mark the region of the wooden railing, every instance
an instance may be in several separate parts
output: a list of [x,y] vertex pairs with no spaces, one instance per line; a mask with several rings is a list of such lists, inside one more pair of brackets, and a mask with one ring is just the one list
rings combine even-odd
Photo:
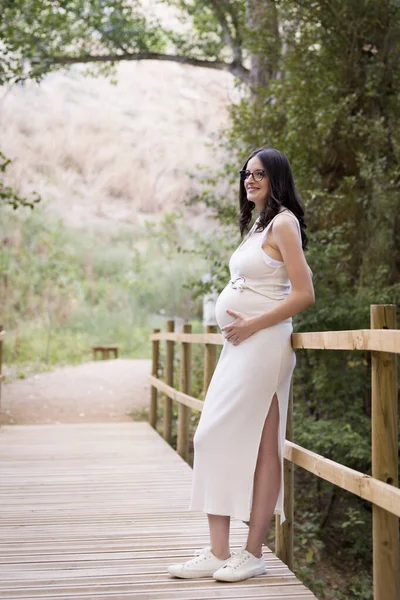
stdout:
[[0,325],[0,411],[1,409],[1,383],[5,378],[6,377],[2,374],[3,354],[3,343],[5,335],[5,331],[3,330],[3,326]]
[[[325,480],[372,503],[373,507],[373,566],[374,600],[399,600],[400,583],[399,542],[400,494],[398,487],[398,431],[397,356],[400,352],[400,331],[396,331],[396,307],[392,305],[371,305],[371,330],[298,333],[292,335],[293,349],[366,350],[372,353],[372,476],[359,472],[312,452],[293,443],[293,388],[290,394],[286,435],[284,476],[286,521],[281,525],[277,515],[275,530],[275,549],[277,556],[293,569],[293,508],[294,492],[293,463]],[[150,337],[153,347],[149,423],[155,428],[157,424],[158,390],[164,394],[164,412],[163,435],[170,444],[172,427],[172,400],[179,402],[177,441],[177,451],[186,461],[188,457],[188,426],[190,409],[202,411],[203,401],[190,396],[191,344],[204,344],[204,396],[207,390],[216,362],[216,345],[223,345],[223,336],[216,333],[216,328],[209,326],[206,334],[191,334],[191,325],[185,325],[182,333],[174,333],[174,321],[168,321],[166,334],[156,329]],[[180,379],[179,390],[175,389],[173,379],[174,346],[178,341],[181,345]],[[160,341],[166,341],[167,345],[165,360],[165,382],[158,378]]]

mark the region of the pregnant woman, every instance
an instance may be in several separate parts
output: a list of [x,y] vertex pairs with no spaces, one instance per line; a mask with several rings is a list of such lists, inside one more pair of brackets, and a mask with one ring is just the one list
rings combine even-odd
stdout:
[[[313,277],[302,252],[307,242],[302,202],[296,191],[288,159],[284,154],[274,149],[261,148],[251,153],[240,173],[240,234],[248,232],[229,260],[231,280],[219,296],[216,306],[216,318],[225,338],[224,345],[204,402],[204,407],[194,439],[194,469],[190,510],[207,512],[211,545],[197,552],[192,560],[169,566],[169,574],[182,578],[213,577],[217,580],[232,582],[263,574],[266,570],[262,547],[274,513],[281,514],[281,523],[286,519],[283,510],[283,465],[287,412],[290,383],[296,360],[291,346],[292,316],[314,304]],[[250,522],[247,542],[240,552],[230,555],[229,534],[231,517]],[[254,208],[259,213],[253,227],[248,231]]]

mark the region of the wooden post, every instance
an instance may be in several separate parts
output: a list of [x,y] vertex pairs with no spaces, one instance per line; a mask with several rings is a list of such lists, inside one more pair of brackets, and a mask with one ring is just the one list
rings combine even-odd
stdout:
[[[203,382],[204,398],[207,391],[213,374],[216,366],[217,348],[215,344],[205,344],[204,355],[204,384]],[[206,333],[208,334],[217,332],[217,327],[213,325],[206,325]]]
[[[169,443],[171,443],[172,433],[172,399],[166,396],[164,398],[164,412],[163,435],[164,439]],[[165,381],[168,385],[173,386],[174,349],[174,341],[166,341],[165,377]],[[174,324],[174,320],[168,320],[166,324],[166,332],[174,332],[175,327]]]
[[[185,460],[188,461],[189,440],[188,429],[189,431],[190,408],[180,403],[179,402],[178,413],[178,428],[177,451],[180,456]],[[191,358],[191,343],[182,342],[181,347],[180,387],[181,391],[187,394],[190,393]],[[192,326],[189,324],[184,324],[183,329],[183,333],[192,333]]]
[[[397,396],[397,367],[396,354],[392,353],[373,351],[371,354],[372,364],[372,477],[398,487],[398,419]],[[399,580],[400,565],[399,560],[399,539],[398,518],[390,513],[377,506],[373,505],[373,572],[374,600],[399,600],[400,585]],[[396,329],[396,305],[370,305],[371,329]]]
[[[158,391],[156,387],[151,386],[151,396],[150,401],[149,422],[150,424],[155,430],[157,425],[158,399]],[[156,377],[158,376],[159,356],[159,340],[153,340],[152,345],[152,375]],[[154,329],[152,333],[159,333],[161,329]]]
[[[282,525],[280,522],[280,516],[276,514],[275,525],[275,554],[288,566],[290,570],[293,570],[293,534],[294,512],[294,464],[290,461],[284,459],[284,509],[286,520]],[[287,418],[286,439],[293,442],[293,379],[292,379],[290,388],[288,410]]]
[[[1,407],[1,381],[2,369],[3,351],[3,341],[0,337],[0,409]],[[0,333],[4,331],[3,327],[4,326],[0,325]]]

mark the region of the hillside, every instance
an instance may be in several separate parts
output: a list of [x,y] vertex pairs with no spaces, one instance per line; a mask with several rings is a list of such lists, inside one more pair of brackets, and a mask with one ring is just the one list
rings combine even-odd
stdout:
[[122,224],[137,224],[145,217],[154,218],[157,214],[182,206],[182,200],[195,189],[195,182],[189,178],[187,171],[214,160],[209,145],[227,121],[227,107],[233,87],[231,75],[225,73],[181,65],[146,61],[142,63],[126,63],[118,66],[116,84],[103,77],[84,76],[83,68],[51,74],[39,85],[32,82],[3,92],[0,108],[0,147],[5,154],[15,160],[8,171],[8,182],[25,194],[35,189],[42,197],[41,209],[56,214],[69,226],[89,228]]

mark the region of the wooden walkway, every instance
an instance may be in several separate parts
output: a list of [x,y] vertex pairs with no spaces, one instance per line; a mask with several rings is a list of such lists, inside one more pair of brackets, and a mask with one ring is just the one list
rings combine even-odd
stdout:
[[[0,429],[0,598],[25,600],[46,599],[85,600],[174,599],[250,599],[262,598],[311,600],[315,598],[270,551],[266,551],[268,575],[235,584],[220,583],[211,579],[179,580],[171,577],[165,572],[168,564],[190,558],[195,550],[208,544],[206,517],[199,513],[192,513],[187,510],[192,470],[158,435],[146,422],[112,424],[21,426],[8,426]],[[245,540],[247,526],[234,520],[231,540],[233,549],[240,547]]]

